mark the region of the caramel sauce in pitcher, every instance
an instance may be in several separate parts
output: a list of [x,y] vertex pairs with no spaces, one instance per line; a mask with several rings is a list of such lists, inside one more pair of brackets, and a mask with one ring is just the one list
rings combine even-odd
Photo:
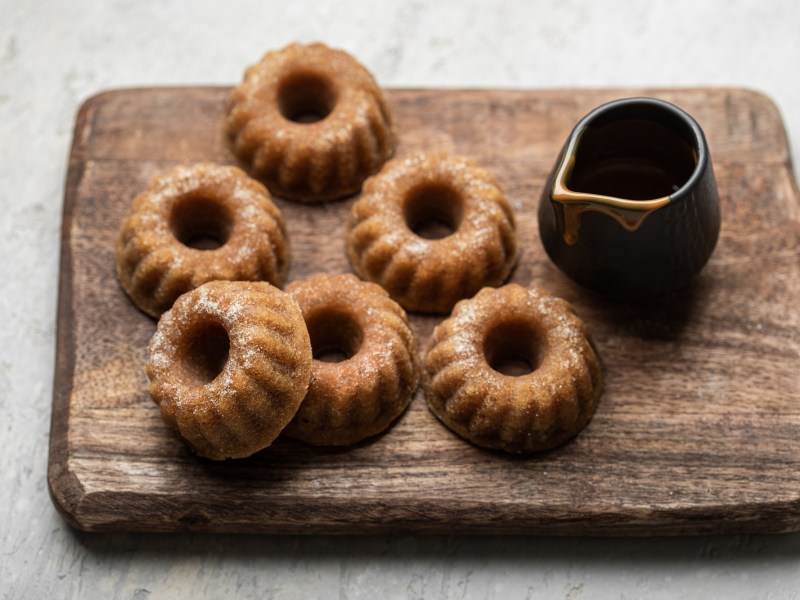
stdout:
[[698,163],[696,153],[680,135],[658,123],[640,119],[624,119],[599,126],[589,126],[573,138],[565,153],[554,180],[552,199],[563,206],[563,239],[569,246],[577,243],[583,213],[591,211],[604,214],[614,219],[627,231],[635,233],[653,212],[670,203],[673,195],[688,181]]

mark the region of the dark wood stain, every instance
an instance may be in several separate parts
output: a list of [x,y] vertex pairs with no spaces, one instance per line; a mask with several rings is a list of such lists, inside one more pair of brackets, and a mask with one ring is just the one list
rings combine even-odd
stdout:
[[[423,150],[445,150],[470,156],[492,171],[506,190],[517,213],[523,251],[513,281],[539,285],[569,300],[590,326],[605,366],[606,389],[594,421],[572,443],[526,460],[481,450],[458,439],[431,416],[419,392],[406,412],[386,434],[346,450],[319,449],[283,439],[250,459],[218,464],[196,458],[165,426],[149,397],[143,367],[155,322],[135,309],[118,286],[114,273],[114,241],[130,201],[156,172],[182,162],[205,160],[231,162],[223,146],[220,125],[227,89],[218,88],[118,90],[89,98],[78,115],[65,192],[56,363],[48,482],[55,505],[71,525],[85,530],[194,531],[297,533],[460,532],[636,535],[729,532],[780,532],[800,529],[800,237],[798,199],[781,118],[770,100],[752,91],[723,89],[535,91],[475,90],[389,90],[401,130],[400,156]],[[645,303],[611,301],[578,289],[548,261],[538,238],[536,208],[541,188],[570,129],[579,118],[602,102],[633,95],[653,95],[681,105],[699,121],[709,139],[723,206],[722,234],[714,256],[690,289]],[[344,251],[343,222],[353,199],[312,208],[277,200],[288,221],[293,253],[290,280],[319,272],[350,272]],[[439,319],[411,316],[421,348]]]

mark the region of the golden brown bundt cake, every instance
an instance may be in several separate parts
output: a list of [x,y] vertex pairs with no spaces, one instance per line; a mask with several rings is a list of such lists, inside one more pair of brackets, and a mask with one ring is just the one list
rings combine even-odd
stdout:
[[378,285],[361,281],[352,275],[330,275],[318,274],[304,281],[292,282],[286,290],[300,305],[309,331],[314,357],[311,381],[307,395],[294,418],[284,431],[288,436],[316,445],[350,445],[383,431],[405,410],[413,395],[418,383],[415,339],[408,325],[405,311]]
[[442,422],[459,435],[479,446],[498,449],[513,453],[529,453],[555,447],[576,435],[588,422],[594,413],[602,390],[602,371],[586,326],[575,314],[568,303],[534,288],[524,288],[516,283],[499,288],[486,288],[471,299],[459,302],[450,317],[436,328],[426,349],[423,368],[423,388],[430,409]]
[[492,176],[469,159],[442,154],[433,154],[393,160],[365,183],[363,194],[353,206],[347,226],[347,248],[350,261],[355,271],[365,279],[378,283],[407,310],[429,313],[448,313],[458,300],[472,296],[483,287],[500,285],[509,275],[518,257],[518,242],[514,217],[510,204]]
[[216,460],[246,457],[268,446],[292,418],[306,393],[311,375],[312,356],[310,342],[300,309],[291,297],[266,282],[239,282],[215,281],[201,286],[177,299],[173,307],[162,316],[150,344],[146,372],[151,382],[150,393],[167,424],[176,429],[198,455]]
[[123,289],[141,310],[156,317],[169,308],[178,296],[211,280],[265,280],[279,287],[284,282],[289,265],[289,245],[283,217],[262,185],[237,168],[206,163],[189,166],[180,166],[165,174],[153,178],[146,190],[135,198],[119,233],[116,251],[118,276]]
[[329,48],[321,44],[305,45],[294,43],[281,50],[268,52],[259,63],[247,69],[243,83],[230,94],[225,125],[225,130],[231,152],[250,174],[264,182],[272,193],[285,198],[309,202],[326,201],[350,195],[360,190],[364,179],[377,171],[393,153],[397,142],[393,114],[382,92],[368,70],[346,52]]

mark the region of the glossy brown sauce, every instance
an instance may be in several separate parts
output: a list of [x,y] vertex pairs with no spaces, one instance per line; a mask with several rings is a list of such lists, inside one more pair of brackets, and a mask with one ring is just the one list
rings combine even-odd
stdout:
[[679,134],[659,123],[638,119],[623,119],[584,130],[568,149],[557,175],[553,198],[564,206],[564,241],[572,246],[577,242],[582,213],[589,211],[600,212],[614,218],[626,231],[636,231],[650,214],[670,202],[670,197],[689,180],[697,164],[696,152]]
[[566,187],[575,192],[581,192],[632,200],[650,200],[670,195],[679,189],[690,177],[696,165],[696,160],[693,150],[680,135],[658,123],[636,119],[626,119],[598,127],[590,127],[582,135],[575,152],[575,162],[571,173],[567,178]]

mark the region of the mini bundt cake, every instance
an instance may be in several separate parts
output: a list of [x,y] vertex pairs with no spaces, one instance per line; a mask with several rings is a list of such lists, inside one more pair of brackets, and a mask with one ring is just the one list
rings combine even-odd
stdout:
[[500,285],[509,275],[518,258],[518,240],[512,208],[494,178],[472,161],[462,157],[434,154],[393,160],[365,183],[363,194],[353,206],[347,226],[347,248],[350,261],[355,271],[365,279],[379,283],[407,310],[429,313],[448,313],[458,300],[472,296],[483,287]]
[[541,290],[509,284],[500,288],[485,288],[473,298],[459,302],[449,318],[436,327],[425,352],[423,370],[423,388],[430,410],[450,429],[478,446],[522,454],[550,449],[570,439],[583,429],[594,413],[602,391],[602,371],[586,326],[575,314],[571,306],[564,300],[546,295]]
[[393,114],[385,97],[370,72],[346,52],[329,48],[321,44],[302,45],[294,43],[281,50],[268,52],[259,63],[247,69],[243,83],[230,94],[225,125],[225,130],[231,152],[250,174],[265,183],[273,194],[289,199],[310,202],[326,201],[350,195],[360,190],[364,179],[377,171],[393,153],[397,142]]
[[383,431],[406,409],[418,384],[415,339],[409,327],[405,311],[378,285],[358,280],[354,275],[319,275],[288,285],[287,291],[299,304],[308,328],[314,357],[311,381],[308,392],[293,420],[284,431],[288,436],[316,445],[350,445]]
[[277,286],[283,285],[289,265],[289,244],[283,217],[262,184],[250,178],[239,168],[206,163],[190,166],[179,166],[166,174],[153,178],[146,190],[135,198],[119,233],[116,251],[118,276],[123,289],[140,309],[156,318],[169,308],[178,296],[207,282],[215,280],[265,280]]
[[306,393],[311,375],[312,356],[310,342],[300,309],[291,297],[266,282],[241,282],[215,281],[201,286],[177,299],[173,307],[162,316],[150,344],[146,372],[151,382],[150,393],[167,424],[176,429],[198,455],[216,460],[246,457],[268,446],[293,417]]

